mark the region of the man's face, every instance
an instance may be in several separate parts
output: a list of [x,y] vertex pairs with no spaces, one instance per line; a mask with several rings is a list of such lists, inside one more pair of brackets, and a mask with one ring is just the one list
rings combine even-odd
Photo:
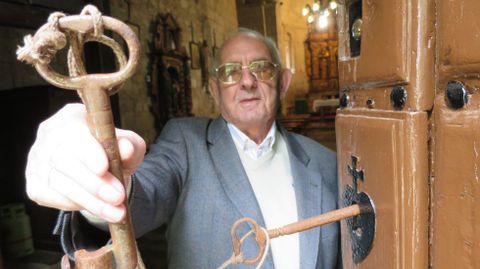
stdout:
[[[211,91],[223,117],[229,122],[233,124],[242,130],[258,126],[270,128],[275,116],[279,100],[283,97],[290,80],[278,79],[280,75],[282,77],[283,72],[277,68],[276,75],[270,80],[265,80],[257,79],[247,68],[243,68],[240,80],[236,83],[228,84],[221,81],[213,81]],[[238,63],[243,66],[247,66],[253,62],[257,61],[266,60],[272,62],[271,56],[265,44],[257,38],[241,34],[227,41],[220,53],[220,65],[228,63]],[[277,84],[280,80],[281,85],[277,91]]]

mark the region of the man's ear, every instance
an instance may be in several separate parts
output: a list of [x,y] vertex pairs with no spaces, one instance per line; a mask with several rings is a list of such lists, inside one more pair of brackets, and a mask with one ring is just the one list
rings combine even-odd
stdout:
[[220,95],[219,97],[220,92],[218,79],[212,76],[210,76],[209,79],[209,91],[213,98],[217,106],[218,107],[219,107]]
[[280,75],[281,75],[279,82],[280,83],[279,87],[280,91],[280,99],[283,99],[285,95],[289,88],[293,75],[290,69],[284,68],[286,69],[283,69]]

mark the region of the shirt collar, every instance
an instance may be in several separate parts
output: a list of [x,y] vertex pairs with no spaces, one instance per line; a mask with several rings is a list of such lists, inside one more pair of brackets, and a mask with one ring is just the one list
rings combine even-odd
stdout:
[[244,133],[240,130],[234,125],[227,122],[228,127],[231,135],[236,145],[247,154],[254,159],[258,159],[263,155],[270,152],[275,142],[275,137],[277,129],[274,121],[269,131],[263,141],[259,144],[257,144]]

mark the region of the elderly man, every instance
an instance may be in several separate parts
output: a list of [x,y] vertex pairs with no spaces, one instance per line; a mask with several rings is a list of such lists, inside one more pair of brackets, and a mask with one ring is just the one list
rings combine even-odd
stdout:
[[[248,216],[267,229],[279,227],[292,222],[336,209],[337,201],[336,159],[334,153],[310,139],[288,132],[274,121],[279,105],[289,86],[292,75],[289,70],[282,68],[278,51],[272,41],[251,30],[241,29],[230,37],[220,48],[214,74],[211,79],[211,93],[222,115],[218,119],[190,118],[170,120],[143,160],[146,144],[137,134],[123,130],[117,130],[125,175],[131,177],[131,187],[127,196],[123,190],[119,181],[108,172],[108,163],[101,147],[88,132],[83,105],[69,105],[40,126],[37,139],[30,152],[27,168],[27,192],[31,199],[40,204],[68,211],[80,211],[92,223],[95,217],[111,222],[120,221],[126,214],[121,202],[128,196],[135,233],[137,237],[163,224],[167,224],[168,258],[169,268],[216,268],[231,256],[230,228],[235,221]],[[316,229],[271,240],[271,250],[262,268],[337,268],[339,232],[338,224],[331,224]],[[71,243],[80,238],[74,228],[60,226],[66,251],[70,252],[81,243]],[[74,225],[81,217],[74,213],[63,213],[59,223]],[[247,241],[242,249],[247,257],[255,257],[257,249],[254,243]]]

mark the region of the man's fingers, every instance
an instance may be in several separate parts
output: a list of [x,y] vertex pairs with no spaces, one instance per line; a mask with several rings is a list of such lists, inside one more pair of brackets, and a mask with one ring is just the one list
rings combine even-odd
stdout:
[[[74,182],[87,192],[99,199],[100,199],[107,203],[114,205],[118,205],[122,203],[125,198],[125,192],[122,185],[119,180],[110,173],[105,174],[100,176],[94,173],[88,168],[80,162],[71,159],[67,157],[63,158],[65,159],[57,160],[52,164],[53,171],[58,173],[50,173],[50,179],[48,183],[51,187],[55,186],[56,182],[52,181],[52,177],[60,173],[66,181],[72,181]],[[57,190],[61,192],[63,190]]]
[[69,199],[53,190],[44,186],[40,184],[34,184],[39,181],[36,181],[33,180],[26,184],[26,190],[29,197],[38,204],[42,206],[54,208],[62,210],[71,211],[75,211],[81,209],[81,207]]
[[146,149],[146,145],[144,140],[137,134],[131,131],[119,129],[117,129],[117,136],[118,138],[120,155],[122,160],[123,169],[126,170],[125,174],[131,175],[135,171],[138,166],[143,160],[145,153]]
[[80,209],[85,209],[97,216],[109,222],[117,222],[123,219],[125,215],[125,208],[123,204],[115,205],[110,204],[103,201],[94,195],[93,195],[76,182],[71,180],[59,171],[53,170],[50,176],[50,187],[57,192],[61,192],[66,197],[74,203],[80,205]]
[[105,174],[108,170],[109,166],[108,159],[106,155],[105,151],[99,142],[89,134],[85,137],[86,143],[82,144],[83,145],[78,144],[72,149],[78,152],[78,158],[85,166],[89,168],[90,171],[98,175]]
[[[83,105],[70,105],[65,107],[51,118],[42,123],[37,134],[36,140],[29,153],[27,165],[27,169],[37,174],[39,179],[45,181],[50,169],[54,167],[63,171],[62,166],[68,160],[84,165],[97,175],[102,175],[108,172],[108,160],[104,150],[100,144],[91,134],[86,124],[86,113]],[[76,167],[73,167],[74,172]],[[72,167],[67,168],[72,169]]]
[[133,143],[127,138],[123,137],[119,138],[118,137],[118,141],[121,159],[122,159],[122,163],[124,163],[130,160],[134,156],[135,152],[135,147]]
[[27,183],[26,188],[28,196],[40,205],[69,211],[87,210],[98,217],[110,222],[117,222],[124,218],[125,213],[125,209],[123,205],[116,206],[106,203],[92,195],[69,178],[55,169],[52,168],[48,177],[48,182],[42,182],[42,180],[38,178],[36,174],[30,174],[28,175],[30,179]]
[[[36,139],[38,140],[43,139],[41,146],[37,151],[49,153],[51,162],[68,157],[73,156],[83,163],[93,172],[99,175],[106,173],[108,170],[108,160],[104,150],[100,143],[92,136],[86,124],[86,112],[82,110],[83,106],[73,106],[69,109],[65,108],[62,110],[72,110],[72,117],[76,120],[61,119],[63,117],[53,118],[50,123],[44,127],[47,131],[40,132],[45,137]],[[47,130],[55,128],[55,131],[49,131]]]
[[[92,135],[88,127],[86,108],[80,104],[75,105],[68,105],[40,125],[35,142],[29,153],[26,171],[27,185],[27,193],[30,198],[41,205],[66,210],[87,210],[97,216],[111,222],[118,222],[124,217],[125,213],[123,202],[126,196],[125,191],[120,179],[115,178],[108,170],[109,164],[106,153],[101,145]],[[143,159],[145,151],[145,142],[135,133],[123,130],[116,130],[120,135],[119,146],[124,168],[124,174],[131,175]]]

